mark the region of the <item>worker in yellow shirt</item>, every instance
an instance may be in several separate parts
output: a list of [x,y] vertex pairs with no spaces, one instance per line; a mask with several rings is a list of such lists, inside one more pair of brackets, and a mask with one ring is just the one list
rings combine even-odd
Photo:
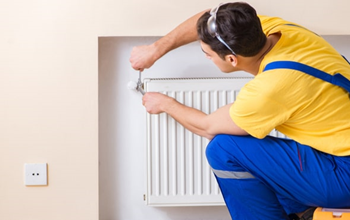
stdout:
[[[228,209],[233,219],[311,219],[314,208],[318,206],[332,208],[350,207],[350,80],[350,64],[334,48],[321,37],[300,25],[277,18],[257,15],[255,9],[245,3],[238,2],[222,4],[210,10],[199,13],[181,24],[168,34],[152,44],[136,47],[132,51],[130,61],[133,68],[139,70],[151,67],[162,56],[173,49],[199,39],[204,54],[217,65],[222,72],[228,73],[240,70],[256,76],[242,88],[235,102],[225,106],[208,115],[198,110],[186,106],[163,94],[149,92],[143,96],[143,105],[150,114],[167,113],[189,130],[211,140],[206,151],[207,158],[216,177]],[[274,128],[290,138],[286,139],[267,136]]]

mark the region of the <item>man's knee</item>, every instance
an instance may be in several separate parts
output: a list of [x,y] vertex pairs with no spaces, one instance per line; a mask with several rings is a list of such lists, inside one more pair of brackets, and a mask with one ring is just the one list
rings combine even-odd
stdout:
[[217,135],[211,140],[206,149],[206,156],[209,163],[214,169],[216,169],[220,167],[224,164],[228,162],[229,158],[228,154],[233,154],[232,149],[234,149],[234,142],[233,140],[235,136],[230,135],[226,135],[220,134],[221,135]]
[[253,138],[249,136],[218,135],[208,144],[206,152],[207,157],[208,161],[214,172],[217,177],[227,179],[251,179],[255,177],[251,173],[247,172],[247,168],[243,167],[241,161],[244,160],[244,154],[240,153],[244,147],[247,140],[251,140]]

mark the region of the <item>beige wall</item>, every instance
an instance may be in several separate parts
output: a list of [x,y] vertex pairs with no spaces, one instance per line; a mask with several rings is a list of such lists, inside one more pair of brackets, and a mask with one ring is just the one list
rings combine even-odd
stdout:
[[[91,27],[93,8],[82,1],[70,1],[66,0],[54,1],[0,1],[0,25],[1,29],[0,46],[0,170],[2,176],[0,180],[0,219],[13,220],[80,220],[98,219],[98,168],[97,67],[97,44],[96,27]],[[48,163],[49,179],[49,185],[45,187],[24,187],[23,168],[24,163],[44,163]]]
[[[28,0],[0,1],[0,174],[0,219],[12,220],[64,220],[80,220],[98,219],[98,36],[160,36],[165,34],[181,21],[199,10],[213,6],[222,1],[197,0],[193,1],[181,0],[177,1],[105,0],[54,0],[50,1],[38,0]],[[283,17],[303,24],[321,34],[350,34],[349,15],[346,10],[350,7],[346,0],[318,0],[308,1],[302,0],[292,1],[288,0],[262,1],[251,1],[261,14],[269,14]],[[25,187],[23,179],[23,163],[47,162],[49,171],[49,185],[45,187]]]

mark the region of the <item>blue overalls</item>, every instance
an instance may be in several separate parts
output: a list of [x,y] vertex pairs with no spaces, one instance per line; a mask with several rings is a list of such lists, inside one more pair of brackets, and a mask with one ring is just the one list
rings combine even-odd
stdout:
[[[208,161],[212,168],[231,216],[235,220],[274,220],[289,219],[288,214],[302,212],[311,207],[322,207],[337,208],[350,207],[350,156],[340,157],[327,154],[292,140],[268,136],[263,139],[258,139],[250,136],[218,135],[211,140],[207,147],[206,153]],[[277,61],[267,65],[265,70],[279,68],[296,69],[342,87],[350,93],[350,81],[340,74],[331,75],[303,64],[287,61]]]

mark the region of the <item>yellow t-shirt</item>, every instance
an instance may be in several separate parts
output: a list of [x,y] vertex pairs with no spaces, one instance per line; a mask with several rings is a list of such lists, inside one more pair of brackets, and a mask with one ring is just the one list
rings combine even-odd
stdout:
[[262,24],[263,29],[267,36],[274,33],[281,33],[281,37],[271,51],[266,55],[261,64],[257,76],[243,87],[230,110],[230,116],[235,123],[254,137],[263,138],[275,129],[296,141],[327,153],[340,156],[350,155],[350,100],[349,95],[344,89],[299,71],[287,69],[276,69],[263,72],[266,65],[270,62],[284,60],[300,62],[331,74],[340,73],[350,80],[350,66],[346,61],[332,46],[319,36],[312,32],[299,26],[287,25],[291,23],[278,18],[259,16]]

